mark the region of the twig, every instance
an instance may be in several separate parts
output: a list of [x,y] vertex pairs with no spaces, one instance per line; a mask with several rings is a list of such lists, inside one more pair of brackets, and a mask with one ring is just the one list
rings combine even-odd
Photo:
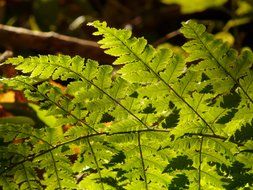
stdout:
[[163,37],[159,39],[153,43],[153,46],[156,47],[160,44],[176,36],[180,34],[180,31],[178,30],[176,30],[167,34]]
[[0,46],[4,47],[8,49],[9,48],[21,50],[26,49],[35,50],[44,53],[49,53],[53,54],[58,52],[69,55],[79,55],[84,57],[93,59],[103,63],[112,63],[113,59],[111,56],[104,54],[103,50],[99,48],[98,44],[94,41],[86,40],[59,34],[54,32],[43,32],[33,31],[23,28],[8,26],[0,24]]
[[140,132],[136,133],[138,134],[138,144],[140,156],[141,163],[143,172],[143,176],[145,184],[145,189],[148,190],[148,185],[145,166],[143,155],[141,144],[141,139]]
[[199,160],[198,175],[199,173],[198,178],[198,189],[201,190],[201,183],[202,177],[201,179],[202,175],[201,177],[201,172],[202,160],[203,162],[202,157],[202,151],[204,138],[202,135],[200,143],[199,156]]
[[[110,136],[117,135],[132,134],[136,133],[153,132],[169,133],[171,132],[170,130],[162,129],[139,129],[141,130],[131,131],[122,131],[111,133],[105,132],[90,134],[78,137],[78,138],[67,141],[57,144],[52,147],[48,149],[43,151],[43,150],[39,153],[37,154],[33,154],[22,160],[6,168],[1,174],[5,173],[5,172],[9,171],[20,164],[21,164],[27,161],[31,161],[36,158],[62,146],[81,140],[98,136]],[[197,136],[215,138],[225,140],[228,138],[216,135],[210,134],[192,133],[187,134],[189,135],[193,135]],[[240,146],[239,143],[233,142],[231,140],[231,142],[236,144]]]
[[13,56],[13,52],[9,50],[6,50],[5,52],[0,55],[0,63]]

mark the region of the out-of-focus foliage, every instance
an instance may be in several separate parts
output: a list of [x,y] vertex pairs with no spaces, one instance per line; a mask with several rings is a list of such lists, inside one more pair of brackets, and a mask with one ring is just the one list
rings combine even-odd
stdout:
[[[60,29],[61,25],[65,25],[70,27],[66,28],[71,31],[75,30],[81,27],[84,22],[90,19],[91,16],[94,15],[95,11],[92,7],[88,0],[76,0],[68,3],[67,1],[47,0],[37,0],[33,2],[33,16],[30,17],[34,18],[38,25],[42,30],[56,30]],[[78,19],[82,18],[83,16],[82,22],[77,22]]]
[[[91,34],[93,30],[86,26],[87,23],[94,20],[104,20],[112,26],[120,28],[128,28],[137,36],[145,36],[151,43],[155,42],[167,34],[176,30],[180,27],[180,22],[193,18],[208,25],[208,31],[213,33],[222,32],[228,37],[225,33],[229,33],[233,36],[237,36],[234,40],[229,40],[236,48],[240,48],[244,44],[248,46],[252,46],[253,36],[251,35],[253,31],[252,26],[252,0],[162,0],[140,0],[136,1],[118,0],[2,0],[0,3],[0,23],[28,28],[34,30],[49,31],[53,31],[81,38],[96,40]],[[173,45],[180,45],[183,43],[181,35],[166,40]]]
[[237,0],[235,4],[235,11],[234,15],[231,20],[228,21],[224,27],[223,31],[229,31],[231,28],[236,27],[242,25],[248,24],[248,23],[252,22],[253,14],[253,1],[249,0]]
[[163,3],[170,4],[177,4],[181,6],[182,13],[187,13],[200,12],[205,10],[209,8],[218,7],[224,4],[228,0],[162,0]]
[[253,1],[249,0],[241,0],[236,2],[238,2],[238,7],[236,11],[236,14],[240,16],[247,15],[252,15],[253,13]]

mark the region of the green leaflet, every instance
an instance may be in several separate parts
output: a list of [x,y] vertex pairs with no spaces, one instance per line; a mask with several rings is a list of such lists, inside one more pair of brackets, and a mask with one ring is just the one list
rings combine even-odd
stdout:
[[[249,100],[252,104],[253,101],[250,95],[247,91],[247,86],[246,89],[242,78],[246,75],[246,80],[251,74],[247,73],[249,69],[252,65],[252,52],[247,50],[242,52],[242,54],[238,57],[236,51],[220,40],[214,39],[214,37],[206,32],[204,25],[198,24],[195,22],[190,20],[190,21],[183,23],[183,27],[181,30],[185,37],[191,39],[190,41],[184,44],[183,48],[189,53],[189,57],[187,59],[189,62],[204,59],[197,66],[193,67],[194,70],[201,71],[205,73],[209,78],[211,84],[213,85],[215,93],[226,93],[235,85],[239,86],[238,87]],[[217,85],[222,87],[215,88]],[[238,82],[239,78],[242,82]],[[215,69],[215,72],[211,71]]]
[[162,0],[163,3],[170,4],[177,4],[181,6],[181,9],[182,13],[186,14],[189,13],[200,12],[205,10],[209,8],[216,7],[223,5],[228,0],[208,0],[202,1],[194,0],[190,1],[178,0]]
[[253,101],[252,90],[253,75],[252,66],[252,52],[248,50],[244,50],[238,57],[236,51],[228,46],[229,45],[219,40],[214,39],[212,35],[207,33],[204,26],[193,21],[189,21],[183,24],[181,31],[187,38],[192,39],[182,47],[189,53],[188,61],[194,61],[198,60],[203,59],[200,63],[195,66],[192,66],[192,70],[201,71],[206,74],[210,78],[206,81],[212,84],[214,93],[219,94],[224,93],[228,93],[231,89],[235,87],[240,94],[242,98],[242,100],[238,108],[237,107],[238,111],[235,115],[234,120],[227,124],[225,131],[230,135],[231,135],[237,130],[245,123],[251,122],[252,118],[252,105]]
[[[1,83],[11,89],[23,91],[28,100],[38,105],[41,110],[37,114],[43,113],[43,120],[50,119],[43,128],[36,128],[36,122],[23,117],[4,118],[0,120],[0,186],[4,189],[104,189],[168,189],[172,188],[193,189],[226,189],[238,174],[223,168],[232,168],[235,163],[246,164],[240,175],[252,175],[252,136],[250,131],[252,127],[252,105],[253,91],[252,52],[244,49],[241,54],[221,41],[214,39],[212,35],[207,33],[204,26],[192,21],[183,24],[181,31],[189,40],[183,47],[188,54],[187,59],[169,49],[155,49],[143,38],[134,38],[129,30],[120,30],[108,27],[105,22],[96,21],[92,24],[97,30],[94,35],[101,35],[103,39],[98,42],[106,53],[116,57],[114,64],[123,66],[118,70],[113,70],[113,66],[101,65],[92,60],[86,60],[78,56],[52,55],[24,58],[20,56],[8,59],[4,64],[12,64],[22,73],[17,77],[1,79]],[[252,183],[246,180],[235,187],[239,189]],[[51,81],[64,81],[65,86],[60,86]],[[187,62],[195,61],[194,65],[186,66]],[[242,140],[242,134],[248,137]],[[52,117],[55,122],[50,124]]]
[[[114,64],[125,64],[119,73],[121,73],[123,78],[127,77],[128,80],[134,81],[142,83],[147,83],[150,78],[158,79],[157,73],[163,71],[167,67],[169,67],[165,70],[171,73],[164,73],[163,75],[168,77],[163,79],[167,81],[168,83],[170,79],[175,79],[182,74],[185,65],[184,64],[181,57],[174,55],[172,51],[168,49],[160,49],[156,51],[151,45],[148,45],[146,40],[142,38],[137,38],[131,37],[131,32],[127,30],[115,30],[117,29],[107,27],[105,23],[101,23],[97,21],[91,24],[99,30],[93,34],[98,35],[102,35],[105,37],[98,42],[101,46],[101,48],[106,49],[105,52],[116,57],[118,57]],[[127,62],[123,60],[131,60]],[[120,49],[120,52],[117,50]],[[131,70],[131,72],[128,71]]]

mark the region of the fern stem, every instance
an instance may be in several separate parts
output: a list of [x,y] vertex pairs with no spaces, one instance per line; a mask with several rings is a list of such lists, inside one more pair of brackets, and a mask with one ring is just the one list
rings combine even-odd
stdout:
[[134,53],[128,45],[129,44],[127,44],[111,32],[108,30],[107,32],[109,33],[121,42],[128,50],[130,52],[144,65],[147,69],[151,71],[156,78],[161,81],[184,103],[200,118],[211,131],[215,136],[215,132],[214,131],[204,118],[192,107],[189,103],[174,90],[161,76],[157,73],[144,61],[135,53]]
[[16,163],[5,169],[2,173],[2,174],[8,171],[9,171],[19,165],[27,161],[31,161],[36,158],[56,149],[60,147],[77,141],[93,137],[105,135],[108,136],[117,135],[128,134],[142,132],[167,132],[165,133],[171,132],[167,130],[149,129],[142,129],[144,130],[130,131],[124,131],[112,133],[103,132],[101,133],[90,134],[83,136],[78,137],[78,138],[67,141],[56,145],[49,149],[42,151],[36,155],[31,155],[21,161]]
[[28,175],[25,167],[23,163],[22,164],[22,165],[26,179],[27,182],[30,190],[32,190],[32,185],[31,187],[30,181],[28,177]]
[[241,85],[229,72],[229,71],[226,70],[218,60],[208,48],[204,43],[200,37],[198,33],[196,33],[196,32],[189,24],[189,26],[195,34],[196,35],[198,39],[206,50],[207,50],[210,56],[214,59],[216,63],[225,73],[227,75],[233,80],[236,85],[240,88],[250,101],[252,103],[253,103],[253,99],[251,99],[251,98],[245,90]]
[[[1,176],[2,175],[8,171],[9,171],[21,164],[22,164],[28,161],[32,161],[34,159],[58,148],[71,143],[81,140],[93,137],[100,136],[104,136],[102,135],[109,136],[118,135],[135,133],[154,132],[161,132],[170,133],[170,131],[169,130],[155,129],[141,129],[143,130],[129,131],[123,131],[112,133],[104,132],[100,133],[90,134],[83,136],[78,137],[78,138],[67,141],[53,146],[52,148],[42,151],[40,153],[27,156],[27,157],[20,161],[15,163],[8,167],[3,171],[1,172]],[[187,136],[198,136],[212,138],[224,140],[224,141],[229,139],[227,138],[222,136],[210,134],[194,133],[188,133],[184,135]],[[229,141],[239,146],[243,146],[243,144],[237,142]],[[21,156],[25,157],[22,155],[21,155]]]
[[[211,126],[207,123],[207,122],[193,107],[181,96],[170,86],[167,82],[154,71],[147,65],[148,69],[150,69],[151,72],[160,80],[174,93],[177,97],[191,109],[205,124],[210,130],[215,136],[215,133]],[[143,63],[145,64],[144,61]]]
[[57,169],[56,162],[52,153],[52,151],[49,151],[52,159],[55,172],[58,185],[60,190],[62,190],[62,189],[61,185],[60,180]]
[[199,188],[197,189],[201,190],[201,172],[202,158],[202,153],[203,143],[204,137],[202,136],[200,141],[199,156],[199,160],[198,175],[198,186]]
[[[85,139],[98,136],[104,136],[102,135],[109,136],[118,135],[135,133],[154,132],[161,132],[170,133],[170,131],[169,130],[155,129],[141,129],[143,130],[129,131],[123,131],[112,133],[105,132],[92,134],[87,135],[78,137],[78,138],[67,141],[56,145],[51,148],[41,152],[35,155],[31,155],[21,161],[16,163],[5,169],[2,173],[2,174],[6,172],[27,161],[31,161],[36,158],[45,154],[51,151],[60,147],[74,142]],[[188,133],[184,135],[187,136],[185,135],[192,136],[197,136],[206,137],[224,140],[224,141],[229,139],[227,138],[222,136],[210,134],[192,133]],[[229,141],[239,146],[243,146],[243,144],[237,142],[231,141]]]
[[144,160],[143,155],[141,144],[141,137],[140,132],[137,133],[138,137],[138,144],[139,150],[141,161],[142,168],[143,172],[143,174],[145,185],[145,189],[148,190],[148,186],[146,172]]
[[102,177],[98,162],[94,151],[89,139],[90,138],[87,138],[87,142],[91,151],[95,164],[97,169],[100,180],[102,190],[104,190],[104,186],[102,181]]
[[[91,81],[87,79],[87,78],[72,70],[70,71],[72,72],[77,75],[77,76],[83,80],[84,80],[95,87],[96,88],[101,92],[104,94],[114,102],[117,104],[126,111],[139,122],[145,127],[148,129],[149,129],[149,126],[148,126],[139,118],[132,112],[123,105],[117,100],[111,96],[111,95],[106,92],[101,88],[95,84]],[[59,67],[65,68],[66,69],[65,67],[59,65]]]
[[59,104],[53,101],[47,96],[40,92],[38,89],[31,85],[27,83],[26,83],[23,81],[17,79],[13,79],[20,82],[28,86],[39,93],[41,95],[46,99],[48,100],[62,110],[69,115],[71,115],[73,118],[82,123],[93,131],[97,133],[99,132],[97,131],[92,127],[91,126],[80,119],[78,118],[70,112],[69,112],[66,110]]
[[41,141],[47,144],[51,147],[55,147],[54,146],[45,140],[41,138],[37,137],[37,136],[30,133],[26,133],[21,131],[16,130],[18,131],[12,130],[3,130],[6,132],[13,133],[17,133],[27,135],[27,136],[36,138],[36,139]]
[[[87,82],[96,88],[101,92],[104,94],[114,102],[124,109],[126,111],[139,122],[145,127],[148,128],[150,127],[148,126],[139,118],[132,112],[123,105],[109,94],[106,92],[101,88],[95,84],[91,81],[89,80],[84,76],[76,72],[75,71],[61,65],[55,64],[53,65],[57,65],[55,66],[60,67],[75,74],[76,75],[81,79]],[[91,126],[90,128],[92,128],[94,130]]]

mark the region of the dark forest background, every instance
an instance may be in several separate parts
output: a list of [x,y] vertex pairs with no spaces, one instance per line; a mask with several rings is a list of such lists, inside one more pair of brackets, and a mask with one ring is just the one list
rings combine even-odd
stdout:
[[[196,19],[200,22],[206,24],[209,32],[218,33],[218,37],[228,40],[236,49],[246,46],[252,47],[253,37],[253,30],[252,19],[253,17],[252,0],[205,0],[201,1],[191,0],[187,1],[177,0],[116,0],[0,0],[0,22],[6,25],[25,28],[37,31],[44,31],[42,32],[53,31],[62,34],[95,41],[98,40],[92,34],[93,28],[86,25],[89,22],[96,20],[105,20],[110,26],[120,28],[128,28],[132,30],[135,36],[144,36],[152,44],[156,46],[165,42],[175,46],[180,45],[184,42],[183,37],[176,32],[181,27],[181,22],[190,19]],[[11,48],[17,54],[38,54],[49,53],[47,49],[36,51],[28,51],[31,47],[22,51],[23,47],[15,48],[17,45],[2,43],[0,40],[1,52]],[[19,43],[17,38],[15,43]],[[61,52],[61,47],[57,51]]]

